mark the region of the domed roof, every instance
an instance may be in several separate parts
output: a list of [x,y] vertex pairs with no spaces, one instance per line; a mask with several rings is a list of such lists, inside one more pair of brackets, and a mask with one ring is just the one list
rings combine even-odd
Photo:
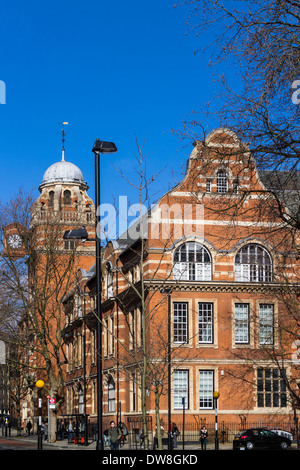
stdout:
[[80,169],[73,163],[62,160],[58,162],[51,165],[45,172],[43,177],[42,184],[61,182],[68,182],[73,183],[86,184],[84,180],[83,175]]

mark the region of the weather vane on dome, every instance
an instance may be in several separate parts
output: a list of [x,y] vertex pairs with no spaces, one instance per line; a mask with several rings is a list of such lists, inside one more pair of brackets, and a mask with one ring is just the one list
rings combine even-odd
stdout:
[[[62,137],[62,161],[65,161],[65,156],[64,152],[65,152],[64,144],[65,140],[65,133],[66,135],[65,131],[64,127],[63,127],[61,131]],[[68,125],[68,122],[65,121],[61,124],[65,125]]]

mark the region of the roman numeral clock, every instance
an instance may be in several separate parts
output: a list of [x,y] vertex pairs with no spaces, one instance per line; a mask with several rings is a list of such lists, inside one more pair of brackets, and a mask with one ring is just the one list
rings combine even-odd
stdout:
[[3,228],[3,243],[4,251],[3,255],[6,256],[17,259],[18,258],[24,257],[25,253],[24,236],[24,227],[16,223],[11,223]]

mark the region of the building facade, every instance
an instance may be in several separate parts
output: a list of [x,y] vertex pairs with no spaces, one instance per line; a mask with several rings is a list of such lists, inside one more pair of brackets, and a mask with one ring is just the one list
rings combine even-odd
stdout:
[[[218,391],[218,415],[222,423],[266,423],[271,426],[278,422],[294,428],[299,402],[299,375],[294,341],[297,337],[297,326],[299,285],[298,236],[283,219],[282,212],[291,216],[291,208],[278,197],[285,189],[272,186],[263,172],[259,173],[249,149],[228,129],[216,129],[202,142],[196,142],[187,163],[186,175],[178,185],[160,198],[139,224],[132,227],[116,241],[111,241],[103,248],[102,267],[103,402],[104,426],[113,418],[137,426],[144,408],[154,430],[159,421],[167,429],[169,404],[173,422],[182,423],[183,410],[187,424],[212,423],[215,416],[213,392]],[[67,379],[69,413],[85,409],[91,420],[96,420],[96,404],[95,275],[94,267],[83,271],[75,291],[66,300],[66,332],[70,334]]]

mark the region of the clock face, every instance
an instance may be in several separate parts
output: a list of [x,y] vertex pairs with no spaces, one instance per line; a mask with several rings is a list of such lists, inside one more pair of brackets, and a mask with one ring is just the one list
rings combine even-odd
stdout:
[[16,249],[21,248],[22,244],[22,239],[20,235],[16,234],[12,234],[8,236],[7,242],[9,246],[13,249]]

